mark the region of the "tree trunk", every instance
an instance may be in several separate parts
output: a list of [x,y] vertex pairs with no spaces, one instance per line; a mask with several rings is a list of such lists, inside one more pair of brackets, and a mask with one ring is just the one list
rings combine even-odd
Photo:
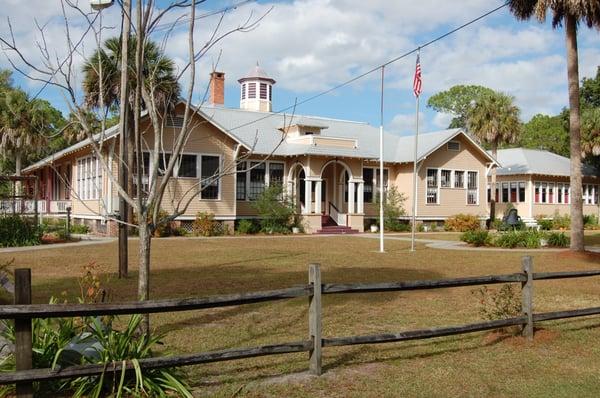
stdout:
[[[143,222],[142,220],[147,220],[147,214],[138,214],[139,220],[139,266],[138,289],[138,300],[143,301],[149,299],[149,287],[150,283],[149,279],[150,271],[150,256],[152,232],[150,226],[147,222]],[[142,333],[147,336],[149,329],[149,315],[146,314],[142,323]]]
[[[15,154],[15,176],[21,176],[22,164],[22,155],[20,151],[16,151]],[[16,195],[21,195],[21,193],[22,185],[20,181],[16,181],[14,186]]]
[[[496,168],[492,166],[491,170],[491,174],[490,197],[490,227],[492,226],[496,216]],[[491,147],[492,155],[496,160],[497,156],[497,143],[493,142]]]
[[567,15],[565,19],[566,44],[570,115],[569,119],[570,125],[570,177],[571,199],[570,211],[571,223],[571,240],[570,249],[576,251],[584,251],[583,230],[582,175],[580,121],[579,86],[578,60],[577,39],[577,23],[576,18],[572,15]]

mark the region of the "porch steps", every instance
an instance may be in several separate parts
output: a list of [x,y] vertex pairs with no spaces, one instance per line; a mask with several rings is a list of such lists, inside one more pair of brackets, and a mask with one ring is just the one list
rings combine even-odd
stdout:
[[316,234],[355,234],[359,233],[359,231],[346,226],[323,226],[321,230],[317,230]]
[[347,226],[341,226],[337,225],[333,219],[327,215],[322,215],[322,228],[316,231],[316,234],[355,234],[360,232]]

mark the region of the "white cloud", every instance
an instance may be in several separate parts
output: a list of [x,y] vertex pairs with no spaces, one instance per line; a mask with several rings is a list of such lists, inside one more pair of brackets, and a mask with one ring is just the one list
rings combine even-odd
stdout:
[[[388,132],[399,135],[411,135],[415,133],[416,126],[415,123],[415,113],[411,114],[396,114],[386,128]],[[419,112],[419,129],[421,133],[428,130],[425,124],[425,117],[423,112]]]

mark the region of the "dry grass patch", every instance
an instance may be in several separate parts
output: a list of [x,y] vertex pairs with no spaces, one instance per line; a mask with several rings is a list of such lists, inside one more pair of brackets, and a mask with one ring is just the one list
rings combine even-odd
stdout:
[[[364,397],[399,396],[510,396],[593,396],[600,387],[600,348],[594,343],[600,339],[600,318],[591,318],[548,323],[532,345],[521,339],[482,333],[406,343],[328,348],[324,350],[325,377],[314,378],[303,375],[308,365],[306,353],[267,357],[190,367],[188,371],[198,396],[301,397],[312,396]],[[371,282],[442,278],[515,272],[520,270],[521,252],[470,252],[430,249],[419,243],[417,253],[409,253],[409,242],[394,240],[386,242],[386,254],[377,254],[378,240],[353,237],[282,237],[277,238],[158,239],[153,242],[151,295],[156,298],[199,296],[280,288],[307,283],[307,263],[321,262],[324,282]],[[307,336],[307,303],[304,298],[285,301],[191,312],[159,314],[152,317],[153,327],[167,333],[165,353],[187,353],[299,340]],[[478,304],[468,287],[414,292],[324,296],[323,320],[325,337],[365,334],[458,324],[480,320]],[[76,278],[85,264],[95,260],[110,280],[111,300],[116,301],[135,299],[137,270],[135,265],[137,242],[130,241],[131,277],[124,280],[116,279],[116,243],[61,249],[52,249],[0,255],[0,262],[16,256],[15,267],[32,267],[34,302],[44,302],[63,291],[76,295]],[[600,305],[600,278],[535,282],[535,305],[537,310],[553,310]],[[536,271],[578,270],[600,268],[600,261],[595,255],[576,255],[539,252],[533,254]]]

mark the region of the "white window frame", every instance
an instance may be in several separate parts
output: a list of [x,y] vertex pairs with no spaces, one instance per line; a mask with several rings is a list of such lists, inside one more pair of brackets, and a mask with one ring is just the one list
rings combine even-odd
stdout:
[[[452,170],[451,179],[451,184],[453,189],[465,189],[466,185],[465,177],[466,173],[466,171],[461,169],[454,169]],[[462,186],[456,186],[456,173],[458,172],[462,173]]]
[[[216,199],[208,199],[202,198],[202,161],[202,156],[213,157],[218,157],[219,173],[221,173],[223,169],[223,155],[216,153],[197,153],[197,158],[196,162],[197,168],[197,178],[199,181],[199,186],[200,190],[198,194],[199,200],[205,202],[214,202],[222,200],[222,176],[217,177],[218,185],[218,195]],[[185,179],[190,179],[193,177],[188,177]]]
[[[450,189],[454,188],[453,183],[453,178],[454,170],[445,168],[441,169],[440,170],[440,188],[445,189]],[[441,172],[449,172],[448,186],[443,186],[442,184],[442,180],[441,178],[443,173]]]
[[[76,193],[80,200],[99,200],[103,194],[103,176],[102,169],[99,158],[95,155],[86,155],[76,159],[77,176]],[[94,174],[90,176],[88,171],[94,171]]]
[[[440,205],[440,188],[441,180],[440,181],[441,174],[441,168],[436,168],[432,167],[430,168],[426,168],[425,183],[425,205]],[[428,180],[429,170],[436,170],[436,183],[437,187],[429,187]],[[430,189],[436,189],[436,202],[428,202],[428,194]]]
[[[465,182],[466,190],[466,195],[465,202],[467,206],[478,206],[480,201],[480,190],[479,171],[477,170],[470,170],[466,171],[466,177],[467,177]],[[472,189],[469,188],[469,174],[471,173],[475,173],[476,188]],[[473,203],[468,203],[469,201],[469,192],[475,191],[476,193],[475,197],[477,202]]]
[[[237,199],[237,191],[236,194],[236,201],[244,201],[248,202],[253,200],[249,199],[248,195],[250,183],[250,165],[252,162],[265,163],[265,177],[264,183],[265,189],[269,187],[270,181],[270,169],[269,165],[272,163],[281,164],[283,165],[283,176],[282,185],[285,189],[287,182],[287,165],[285,161],[265,161],[258,159],[256,160],[252,159],[248,159],[239,163],[245,163],[245,180],[246,178],[245,185],[246,183],[245,198],[243,199]],[[236,190],[237,188],[237,174],[236,176]]]

